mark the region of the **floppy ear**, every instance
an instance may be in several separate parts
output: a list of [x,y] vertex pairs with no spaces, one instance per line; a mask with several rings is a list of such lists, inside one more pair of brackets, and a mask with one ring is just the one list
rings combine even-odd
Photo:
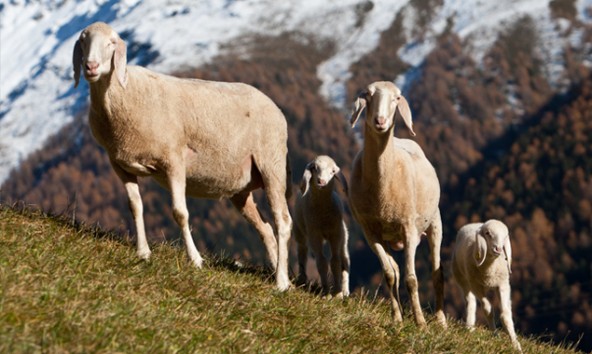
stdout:
[[348,190],[349,190],[347,181],[340,169],[339,169],[335,176],[337,179],[342,185],[344,191],[347,196],[348,194]]
[[474,252],[474,258],[478,267],[480,267],[484,262],[486,257],[487,251],[487,243],[485,239],[481,234],[482,228],[479,228],[476,233],[475,235]]
[[81,70],[82,60],[82,50],[81,45],[79,40],[77,40],[74,47],[73,54],[73,61],[74,81],[75,81],[74,85],[75,89],[77,87],[79,83]]
[[509,234],[504,244],[503,249],[506,259],[508,263],[508,269],[510,275],[511,273],[512,251],[511,246]]
[[123,88],[126,88],[127,82],[127,70],[126,72],[127,60],[126,56],[127,54],[126,45],[122,39],[117,36],[115,46],[114,59],[113,59],[115,70],[118,80]]
[[351,127],[353,128],[357,122],[362,112],[365,108],[367,104],[368,94],[369,94],[367,90],[363,90],[365,91],[360,92],[354,102],[354,107],[350,120]]
[[310,163],[306,166],[300,185],[300,190],[303,197],[307,192],[308,192],[310,183],[310,180],[312,176],[311,167],[311,163]]
[[400,95],[398,99],[397,108],[399,115],[402,117],[405,124],[409,130],[412,136],[416,136],[416,134],[413,129],[412,114],[408,103],[404,96]]

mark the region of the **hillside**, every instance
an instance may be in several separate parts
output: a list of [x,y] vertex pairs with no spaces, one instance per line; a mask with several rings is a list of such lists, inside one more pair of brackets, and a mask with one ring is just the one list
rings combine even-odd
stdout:
[[[72,223],[68,216],[54,217],[35,212],[21,211],[0,204],[0,305],[0,352],[159,352],[163,353],[218,352],[341,352],[345,353],[396,352],[430,353],[439,352],[485,353],[511,353],[510,344],[503,335],[494,335],[481,327],[470,333],[453,321],[446,332],[430,324],[426,333],[419,332],[410,318],[405,318],[404,325],[397,329],[392,326],[387,304],[382,300],[371,300],[366,293],[358,293],[345,301],[324,299],[302,289],[294,289],[285,293],[275,292],[271,276],[261,269],[238,265],[227,259],[207,257],[206,266],[200,270],[191,269],[183,251],[169,244],[157,246],[150,263],[136,260],[133,246],[118,236],[99,229]],[[545,344],[533,339],[519,338],[525,353],[573,353],[570,349]]]

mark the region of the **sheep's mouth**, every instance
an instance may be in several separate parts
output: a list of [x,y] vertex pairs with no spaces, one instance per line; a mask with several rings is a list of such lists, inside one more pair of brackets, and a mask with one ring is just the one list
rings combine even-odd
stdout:
[[494,251],[496,250],[491,250],[491,254],[495,257],[497,257],[501,256],[502,252],[500,251],[501,252]]
[[387,124],[380,124],[376,123],[375,126],[374,125],[376,131],[380,133],[384,133],[384,132],[388,131],[389,127]]
[[88,82],[94,82],[98,80],[99,78],[99,74],[98,72],[86,71],[85,72],[85,76]]

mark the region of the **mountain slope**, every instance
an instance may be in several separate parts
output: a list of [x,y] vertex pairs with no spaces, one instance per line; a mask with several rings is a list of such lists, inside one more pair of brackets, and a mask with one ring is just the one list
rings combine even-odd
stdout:
[[[69,221],[36,213],[20,212],[0,205],[0,273],[2,308],[0,319],[0,351],[5,352],[227,352],[398,352],[511,352],[509,341],[484,329],[470,333],[454,322],[446,332],[430,325],[427,332],[418,331],[409,317],[401,328],[394,329],[385,301],[371,301],[362,294],[343,301],[324,299],[301,289],[294,289],[285,293],[275,292],[271,275],[249,267],[240,267],[227,260],[207,258],[206,265],[202,270],[191,269],[183,251],[167,244],[158,247],[149,263],[137,260],[132,247],[111,234],[95,229],[72,225]],[[574,351],[520,337],[525,353],[570,353]]]

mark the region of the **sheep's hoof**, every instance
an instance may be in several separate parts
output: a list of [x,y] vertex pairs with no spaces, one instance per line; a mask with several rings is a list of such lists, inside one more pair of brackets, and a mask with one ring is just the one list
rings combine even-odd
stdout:
[[192,262],[197,269],[202,268],[203,264],[203,259],[201,257],[198,259],[192,259]]
[[522,352],[522,349],[520,343],[516,340],[515,339],[512,343],[513,346],[515,350],[519,351],[517,352]]
[[421,330],[425,330],[427,329],[427,325],[426,321],[422,319],[423,320],[416,320],[416,323],[417,327]]
[[447,329],[447,324],[446,319],[443,313],[444,312],[438,312],[436,315],[436,321],[442,328]]
[[203,259],[198,252],[195,254],[188,254],[191,261],[196,268],[202,268],[203,264]]
[[149,249],[147,250],[138,250],[137,252],[137,256],[141,259],[147,261],[149,261],[150,260],[151,252]]
[[277,288],[280,292],[284,292],[292,288],[292,285],[290,281],[289,280],[277,279],[276,284],[277,284]]

